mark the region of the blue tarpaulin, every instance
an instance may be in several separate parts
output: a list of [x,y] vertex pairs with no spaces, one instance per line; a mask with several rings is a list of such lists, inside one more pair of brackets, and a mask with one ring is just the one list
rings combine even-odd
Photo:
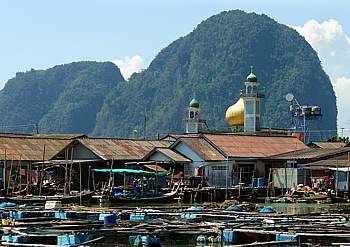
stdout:
[[276,211],[273,207],[269,206],[266,206],[264,207],[258,212],[263,213],[276,213]]
[[225,209],[228,211],[233,211],[244,212],[247,210],[244,210],[241,206],[237,205],[232,205],[234,206],[231,206]]
[[[99,172],[109,173],[109,172],[113,173],[122,174],[139,174],[144,175],[151,174],[155,174],[155,172],[151,172],[142,170],[128,169],[92,169],[92,171]],[[158,172],[157,175],[159,176],[163,176],[168,175],[168,172]]]
[[142,170],[126,169],[92,169],[92,171],[101,172],[107,173],[108,172],[123,174],[125,173],[130,174],[155,174],[152,172],[150,172]]

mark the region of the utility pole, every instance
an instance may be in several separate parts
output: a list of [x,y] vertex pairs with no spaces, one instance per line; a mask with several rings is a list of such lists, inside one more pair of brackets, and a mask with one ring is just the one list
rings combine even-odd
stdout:
[[148,115],[144,114],[144,140],[146,140],[146,128],[147,116]]

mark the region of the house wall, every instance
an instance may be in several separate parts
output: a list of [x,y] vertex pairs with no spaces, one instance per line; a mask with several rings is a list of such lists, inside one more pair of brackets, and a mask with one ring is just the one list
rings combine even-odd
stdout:
[[161,153],[156,152],[151,156],[150,160],[154,161],[165,162],[173,162],[169,157]]
[[211,165],[206,167],[205,170],[205,174],[207,178],[207,185],[211,187],[225,188],[227,183],[228,187],[233,186],[232,171],[232,164],[221,164],[219,165]]
[[183,155],[183,156],[188,157],[192,160],[192,163],[184,165],[184,176],[188,176],[188,177],[196,175],[195,174],[195,168],[204,165],[204,162],[202,158],[198,154],[185,144],[183,143],[179,143],[174,149]]
[[[80,144],[76,146],[75,146],[73,150],[73,153],[74,159],[98,159],[101,157],[99,157],[92,152],[88,149]],[[70,157],[69,158],[70,160]]]
[[240,183],[245,185],[248,186],[252,185],[253,178],[259,177],[257,176],[256,167],[256,162],[254,161],[236,161],[235,165],[233,167],[233,184],[235,185],[240,184]]
[[[27,184],[27,180],[28,180],[26,172],[26,167],[30,167],[32,163],[31,161],[26,160],[22,161],[16,160],[7,160],[5,166],[3,162],[3,160],[0,169],[0,190],[4,190],[7,191],[7,187],[9,186],[9,192],[13,189],[23,189]],[[19,171],[21,175],[19,184],[14,184],[13,179],[9,180],[10,176],[13,177],[17,175]],[[32,178],[33,181],[37,179],[35,175],[35,178]],[[19,166],[23,168],[19,170]]]
[[261,162],[263,161],[258,160],[256,163],[255,172],[255,177],[266,177],[265,170],[265,163]]

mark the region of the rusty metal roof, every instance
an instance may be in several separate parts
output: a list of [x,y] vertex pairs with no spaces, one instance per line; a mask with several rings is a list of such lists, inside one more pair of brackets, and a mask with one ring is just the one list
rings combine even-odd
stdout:
[[159,165],[151,164],[144,164],[143,166],[151,170],[161,172],[166,172],[168,171]]
[[269,156],[288,152],[303,149],[308,149],[308,147],[303,143],[295,137],[287,136],[264,136],[252,135],[230,134],[217,135],[209,134],[205,134],[204,137],[230,157],[247,158],[264,158]]
[[348,148],[342,147],[344,148],[327,148],[329,149],[321,148],[310,148],[299,150],[297,150],[268,157],[267,159],[280,160],[316,160],[325,159],[341,155],[346,154],[350,152],[350,148]]
[[0,133],[0,137],[21,137],[25,138],[27,137],[31,137],[31,135],[25,134],[8,133],[7,133]]
[[[346,152],[337,153],[337,155],[333,155],[333,157],[327,159],[319,160],[315,162],[310,163],[307,165],[314,166],[333,167],[345,167],[349,169],[350,164],[349,157],[349,153],[350,149],[348,147]],[[343,148],[341,149],[339,149],[339,151],[344,150]]]
[[[10,160],[33,161],[42,161],[44,154],[44,160],[49,160],[60,151],[70,144],[72,140],[45,139],[40,139],[20,137],[14,137],[10,138],[4,137],[0,137],[0,160],[5,160],[5,150],[6,152],[6,158],[9,162]],[[44,146],[45,148],[45,156],[44,153]]]
[[36,134],[31,137],[35,138],[39,138],[54,139],[73,139],[82,138],[86,138],[87,136],[83,134]]
[[185,143],[189,146],[199,155],[205,160],[208,161],[222,161],[226,160],[225,156],[224,156],[219,152],[202,137],[191,137],[183,136],[178,140]]
[[95,138],[82,138],[77,140],[86,147],[102,159],[105,160],[140,160],[144,157],[155,148],[160,147],[169,147],[173,142],[168,141],[150,140],[119,139]]
[[346,145],[345,143],[341,142],[310,142],[307,146],[311,147],[312,148],[338,148],[345,147]]

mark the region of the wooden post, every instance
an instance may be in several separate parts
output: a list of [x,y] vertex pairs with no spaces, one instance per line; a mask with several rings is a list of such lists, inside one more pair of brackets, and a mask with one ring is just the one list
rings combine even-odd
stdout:
[[241,194],[241,186],[242,172],[242,166],[240,169],[239,184],[239,193],[238,197],[240,198]]
[[91,167],[89,164],[89,166],[88,169],[89,167],[88,174],[88,184],[86,185],[88,185],[87,189],[89,190],[90,188],[89,184],[90,186],[91,169]]
[[155,191],[157,195],[158,193],[158,165],[156,160],[155,164],[156,162],[156,180],[155,187],[156,185],[156,190]]
[[12,173],[13,163],[13,159],[12,159],[10,167],[9,175],[7,189],[6,194],[10,193],[9,192],[10,185]]
[[22,155],[20,155],[19,162],[17,166],[16,177],[16,182],[18,178],[19,190],[20,191],[22,190],[22,186],[21,171],[21,159]]
[[124,190],[124,198],[126,195],[126,172],[122,173],[124,174],[124,186],[123,184]]
[[227,201],[228,197],[228,171],[229,167],[228,162],[228,157],[227,155],[226,164],[226,189],[225,198]]
[[73,162],[73,146],[71,149],[71,157],[70,162],[69,177],[68,192],[69,195],[71,191],[72,176]]
[[347,175],[346,179],[347,177],[346,190],[349,195],[349,173],[350,159],[349,154],[350,156],[350,152],[346,153],[348,154],[348,162],[347,171]]
[[82,170],[81,166],[81,162],[79,162],[79,171],[80,177],[79,175],[80,179],[80,207],[82,204],[82,173],[81,175]]
[[[272,168],[270,168],[269,171],[268,184],[267,188],[267,192],[266,196],[269,197],[269,192],[271,184],[271,176]],[[272,191],[272,188],[271,189]]]
[[64,194],[67,194],[67,190],[68,176],[68,149],[65,149],[65,173],[64,188]]
[[338,160],[336,157],[336,178],[335,191],[335,195],[338,196],[339,184],[338,185],[339,181],[338,175],[339,177],[338,168]]
[[29,164],[29,168],[27,172],[27,176],[28,190],[29,193],[32,193],[32,180],[33,182],[32,177],[32,163],[30,160]]
[[7,159],[6,154],[6,148],[4,151],[4,162],[3,175],[4,191],[4,193],[7,189],[7,188],[6,181],[7,183],[6,175],[7,171],[6,173],[7,160],[5,159]]
[[42,189],[43,180],[42,177],[44,170],[45,153],[46,149],[45,151],[46,148],[44,143],[43,150],[42,165],[42,167],[40,173],[40,179],[38,179],[38,182],[40,182],[39,193],[39,195],[41,195]]

